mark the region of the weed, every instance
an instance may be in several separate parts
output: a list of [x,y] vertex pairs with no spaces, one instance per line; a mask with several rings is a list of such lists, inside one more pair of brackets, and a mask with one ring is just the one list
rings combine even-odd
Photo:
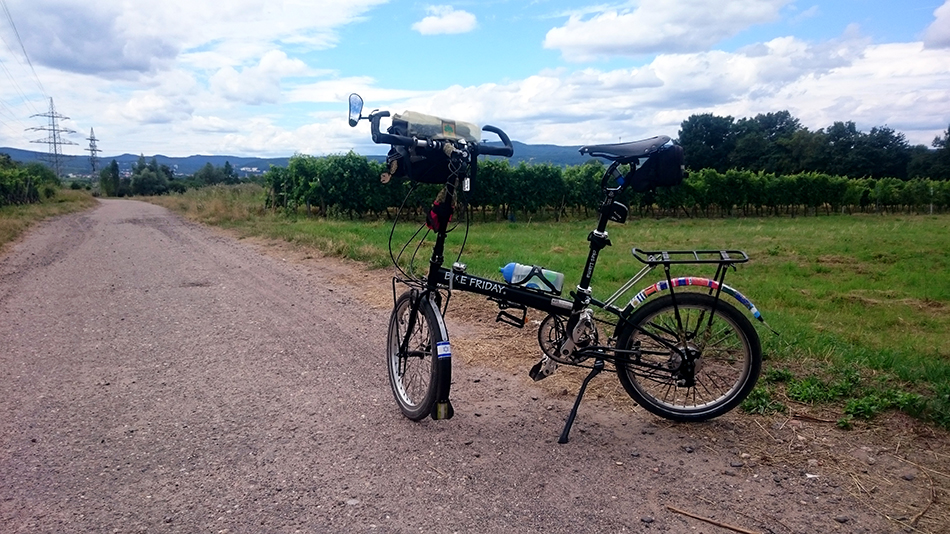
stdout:
[[950,384],[943,384],[936,388],[935,394],[928,403],[927,411],[931,420],[943,428],[950,429]]
[[786,391],[787,396],[796,401],[808,404],[823,403],[829,402],[833,400],[837,397],[828,385],[819,378],[815,376],[809,376],[803,379],[794,379],[787,384]]
[[917,394],[892,389],[873,391],[862,397],[852,399],[847,402],[844,410],[845,414],[866,419],[871,419],[887,410],[896,409],[913,416],[918,416],[922,414],[925,404],[923,397]]
[[836,422],[836,426],[843,430],[851,430],[853,427],[852,421],[854,416],[848,415],[842,418],[841,418]]
[[791,378],[787,380],[787,387],[786,392],[789,398],[806,404],[827,403],[840,398],[854,396],[860,389],[860,375],[856,370],[847,369],[837,372],[838,376],[829,382],[824,381],[816,376],[812,375],[802,379]]
[[740,405],[741,409],[747,413],[763,415],[781,412],[783,413],[787,411],[787,407],[783,404],[772,399],[772,389],[766,386],[757,386]]
[[774,368],[766,371],[762,378],[766,384],[781,383],[786,383],[791,381],[794,379],[794,375],[790,370],[782,368]]

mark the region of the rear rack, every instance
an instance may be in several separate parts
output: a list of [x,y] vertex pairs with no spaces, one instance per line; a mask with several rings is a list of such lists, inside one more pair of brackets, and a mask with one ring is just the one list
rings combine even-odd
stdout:
[[696,250],[658,251],[645,251],[634,247],[632,253],[635,258],[642,263],[652,266],[679,264],[708,264],[729,265],[748,262],[750,257],[742,250]]

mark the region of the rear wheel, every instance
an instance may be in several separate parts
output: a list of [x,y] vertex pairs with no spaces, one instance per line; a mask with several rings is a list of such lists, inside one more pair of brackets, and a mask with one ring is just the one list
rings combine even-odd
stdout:
[[[397,299],[389,322],[387,353],[388,371],[393,394],[403,414],[411,420],[420,420],[430,415],[438,392],[439,376],[436,362],[438,358],[437,351],[438,343],[443,341],[435,310],[428,299],[419,297],[415,292],[406,292]],[[418,302],[417,307],[412,306],[414,298]]]
[[646,303],[629,317],[618,338],[617,348],[633,351],[617,361],[618,376],[627,393],[642,406],[653,414],[676,421],[702,421],[722,415],[737,406],[755,386],[761,367],[761,350],[759,338],[749,319],[732,305],[706,294],[694,293],[679,293],[674,297],[667,295]]

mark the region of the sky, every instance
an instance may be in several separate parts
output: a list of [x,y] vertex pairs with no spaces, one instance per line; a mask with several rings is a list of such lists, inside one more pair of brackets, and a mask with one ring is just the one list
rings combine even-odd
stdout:
[[46,152],[48,131],[29,129],[49,126],[50,98],[61,118],[57,126],[77,132],[63,134],[65,154],[86,155],[92,128],[102,155],[135,154],[177,156],[200,154],[272,157],[345,153],[382,154],[387,148],[372,145],[367,121],[351,129],[346,122],[348,94],[360,93],[368,110],[414,111],[501,128],[523,143],[573,145],[627,141],[658,135],[677,136],[681,122],[696,113],[742,118],[786,109],[811,131],[852,120],[863,132],[884,125],[904,134],[911,144],[929,144],[950,127],[950,0],[716,0],[585,1],[571,0],[479,0],[439,3],[393,0],[163,0],[155,3],[138,0],[0,0],[0,146]]

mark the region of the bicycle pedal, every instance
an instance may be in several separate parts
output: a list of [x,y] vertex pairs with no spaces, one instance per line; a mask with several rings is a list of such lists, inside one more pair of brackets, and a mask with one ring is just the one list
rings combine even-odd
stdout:
[[504,311],[500,311],[496,318],[496,322],[501,322],[520,329],[525,326],[525,316],[526,312],[523,311],[522,316],[520,317],[514,315]]

